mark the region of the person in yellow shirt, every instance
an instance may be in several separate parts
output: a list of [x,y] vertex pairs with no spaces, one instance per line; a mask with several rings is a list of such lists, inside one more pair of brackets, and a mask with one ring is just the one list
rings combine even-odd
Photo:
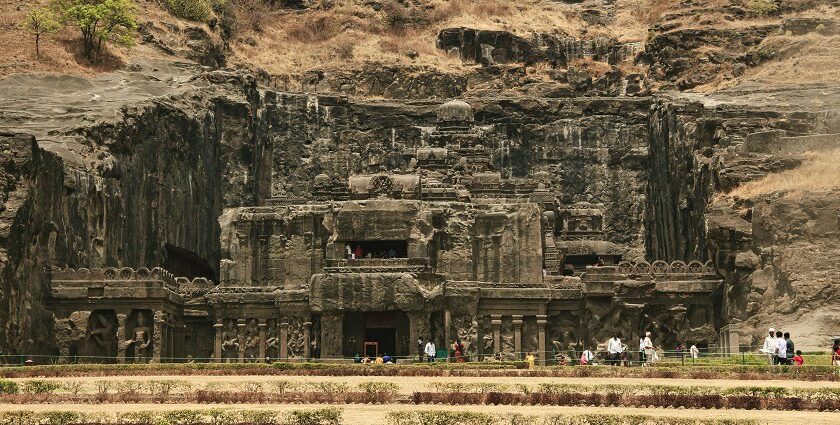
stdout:
[[528,368],[530,369],[534,369],[535,367],[535,357],[533,353],[529,353],[526,357],[526,361],[528,364]]
[[384,362],[384,360],[382,356],[377,356],[375,360],[375,363],[378,364],[383,364]]

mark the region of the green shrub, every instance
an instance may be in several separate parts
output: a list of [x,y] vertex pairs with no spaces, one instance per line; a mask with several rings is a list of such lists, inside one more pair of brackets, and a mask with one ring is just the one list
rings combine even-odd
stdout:
[[175,410],[163,413],[162,423],[173,425],[190,425],[202,423],[202,415],[200,411],[187,409]]
[[23,383],[23,392],[30,394],[49,394],[54,392],[62,387],[60,383],[53,381],[34,380],[30,380]]
[[398,386],[395,384],[390,382],[372,381],[358,383],[358,387],[360,391],[370,394],[376,394],[395,395],[398,390]]
[[184,19],[199,22],[206,22],[210,20],[213,11],[211,3],[207,0],[164,0],[166,6],[174,16]]
[[321,382],[313,382],[308,385],[315,391],[319,391],[325,394],[336,394],[346,392],[349,390],[349,385],[344,382],[340,382],[325,381]]
[[4,380],[0,380],[0,394],[16,394],[19,392],[19,388],[18,384],[12,381]]
[[488,414],[476,412],[436,411],[405,411],[401,412],[390,412],[387,416],[389,423],[393,425],[425,425],[429,424],[442,425],[492,425],[496,423],[494,417]]
[[288,415],[286,422],[289,425],[339,425],[341,422],[341,409],[331,407],[326,408],[299,410],[292,410]]
[[65,425],[77,423],[82,423],[82,416],[79,412],[65,411],[50,411],[42,414],[42,418],[46,420],[49,425]]
[[747,3],[747,9],[750,14],[756,16],[764,16],[772,14],[778,10],[778,6],[775,0],[749,0]]

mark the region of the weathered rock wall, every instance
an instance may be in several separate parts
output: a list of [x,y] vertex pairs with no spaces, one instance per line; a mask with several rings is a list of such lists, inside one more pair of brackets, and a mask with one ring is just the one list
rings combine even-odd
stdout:
[[[512,176],[531,176],[540,171],[548,172],[554,189],[563,203],[586,201],[604,204],[606,229],[610,241],[631,246],[634,256],[642,256],[644,198],[647,179],[647,118],[650,98],[632,98],[547,99],[539,98],[488,99],[468,99],[475,111],[476,124],[483,136],[482,142],[493,150],[494,166]],[[344,181],[350,174],[373,174],[381,172],[409,172],[414,149],[427,143],[439,102],[351,102],[342,97],[267,93],[263,117],[272,124],[268,130],[272,148],[271,196],[293,198],[309,197],[313,178],[321,173]]]
[[[38,138],[22,133],[4,135],[0,140],[14,155],[5,161],[2,225],[2,302],[0,306],[0,348],[5,353],[50,353],[54,344],[51,315],[44,308],[49,279],[46,271],[50,265],[81,267],[168,265],[174,269],[206,270],[214,280],[220,259],[218,218],[223,207],[255,202],[256,193],[250,157],[255,129],[255,85],[234,75],[216,75],[217,83],[227,91],[223,97],[197,88],[189,97],[158,98],[153,101],[143,100],[125,107],[113,118],[89,123],[82,121],[62,122],[63,130],[43,129]],[[201,262],[191,266],[182,262]]]
[[[796,336],[805,347],[818,348],[832,332],[828,324],[837,319],[830,306],[837,303],[836,275],[839,269],[828,259],[836,257],[837,244],[833,242],[837,224],[836,193],[804,193],[797,196],[771,195],[753,199],[733,199],[725,194],[743,184],[777,172],[795,168],[801,164],[802,156],[777,146],[783,142],[763,140],[776,133],[797,136],[824,131],[834,120],[823,112],[778,111],[780,108],[725,105],[711,109],[698,103],[663,101],[655,104],[650,117],[650,172],[645,220],[647,225],[646,250],[649,258],[712,260],[725,280],[724,292],[720,296],[719,314],[724,323],[741,324],[742,341],[759,343],[767,327],[782,328]],[[786,139],[790,143],[801,141],[801,137]]]

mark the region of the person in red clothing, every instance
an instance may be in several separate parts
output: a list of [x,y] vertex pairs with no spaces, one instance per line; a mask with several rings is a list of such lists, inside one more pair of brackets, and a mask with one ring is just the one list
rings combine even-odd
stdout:
[[804,360],[802,356],[801,350],[796,350],[794,358],[793,356],[793,361],[795,366],[802,366],[804,362]]
[[840,339],[835,339],[832,348],[832,365],[836,366],[840,366]]

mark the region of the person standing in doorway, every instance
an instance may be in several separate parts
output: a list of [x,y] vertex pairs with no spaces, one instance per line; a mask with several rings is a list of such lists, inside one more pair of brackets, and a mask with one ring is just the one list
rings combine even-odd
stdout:
[[428,359],[428,362],[433,362],[435,361],[436,353],[436,347],[433,341],[430,339],[426,345],[424,351]]

